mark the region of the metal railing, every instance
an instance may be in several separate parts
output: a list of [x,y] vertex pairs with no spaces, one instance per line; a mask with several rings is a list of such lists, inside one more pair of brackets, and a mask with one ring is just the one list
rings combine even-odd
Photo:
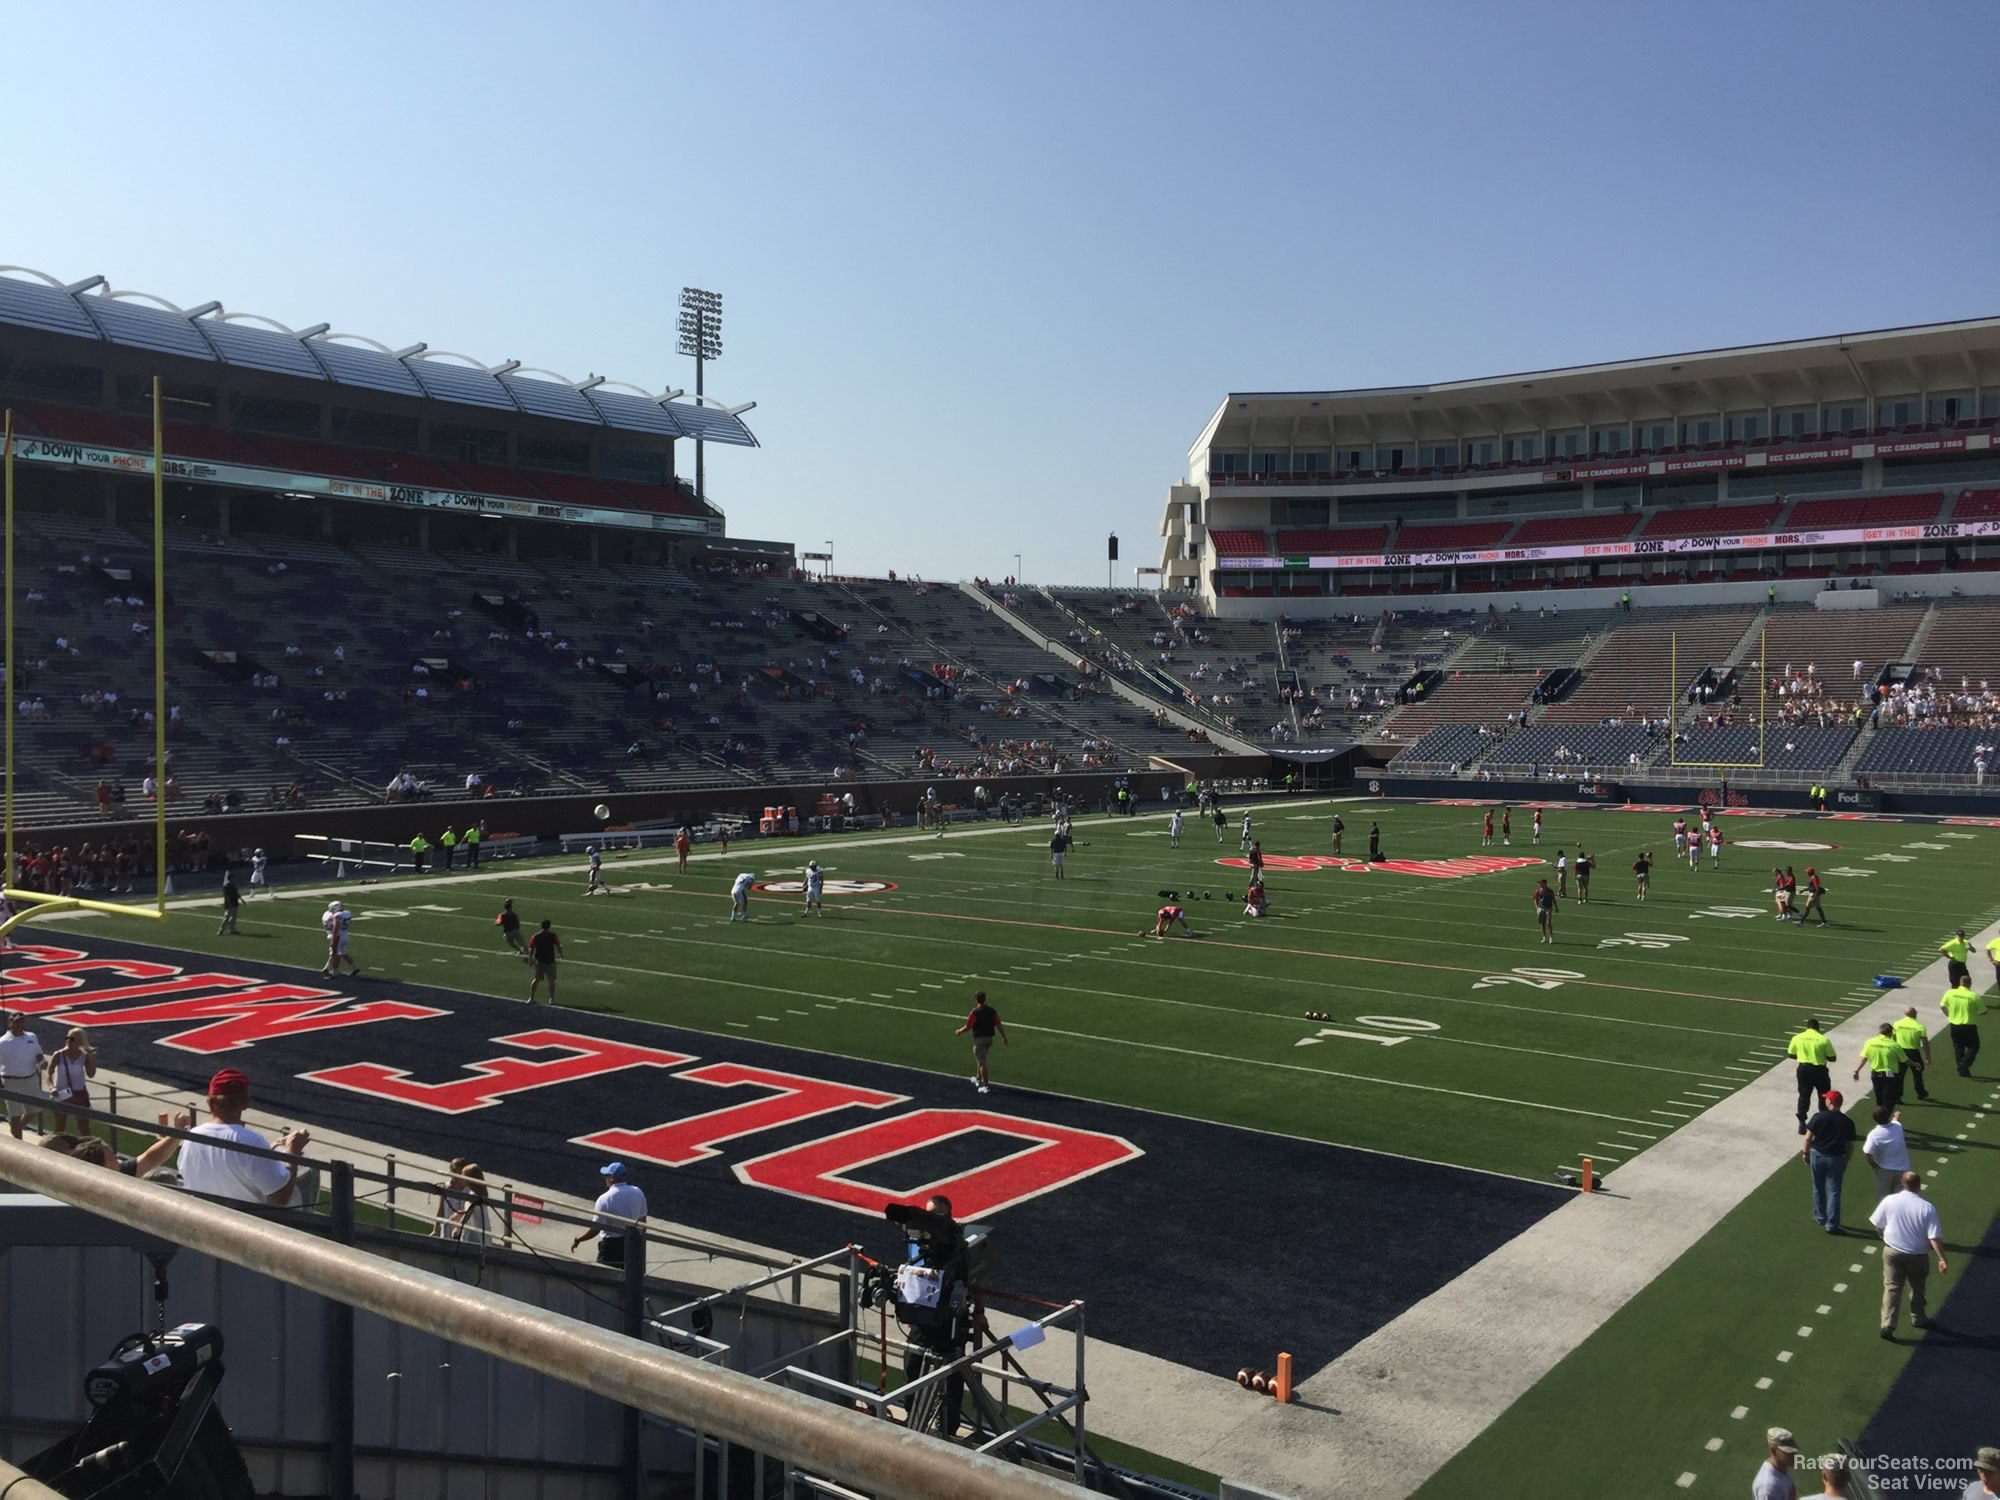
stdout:
[[[783,1465],[789,1493],[798,1469],[891,1500],[926,1500],[945,1494],[972,1500],[1047,1500],[1074,1492],[1056,1480],[852,1411],[657,1348],[636,1337],[613,1333],[270,1221],[43,1149],[0,1144],[0,1176],[88,1212],[284,1282],[326,1299],[350,1319],[356,1308],[556,1378],[626,1407],[633,1417],[649,1416],[773,1458]],[[352,1474],[334,1474],[329,1490],[339,1500],[352,1493]],[[335,1387],[331,1400],[352,1407],[351,1377],[345,1393]]]

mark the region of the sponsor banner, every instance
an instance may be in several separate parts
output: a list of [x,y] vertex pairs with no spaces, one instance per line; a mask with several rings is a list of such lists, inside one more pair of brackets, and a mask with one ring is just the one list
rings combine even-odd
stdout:
[[1834,809],[1845,811],[1877,811],[1880,807],[1880,794],[1872,789],[1850,788],[1835,788],[1831,794],[1831,804]]
[[[300,474],[167,456],[162,466],[166,478],[289,494],[309,494],[427,509],[446,510],[613,528],[704,533],[722,529],[710,517],[652,514],[453,491],[445,491]],[[143,475],[152,473],[152,455],[55,440],[16,437],[15,455],[23,461]]]
[[[945,1193],[961,1221],[992,1225],[993,1284],[1055,1301],[1087,1297],[1094,1335],[1226,1379],[1249,1350],[1286,1348],[1317,1369],[1572,1198],[1550,1185],[1020,1087],[997,1058],[992,1094],[973,1094],[962,1073],[895,1067],[834,1054],[844,1023],[800,1018],[757,1038],[709,1034],[583,1010],[548,1010],[376,976],[346,983],[259,960],[216,959],[42,927],[0,957],[0,1001],[23,1010],[46,1046],[76,1023],[135,1074],[195,1095],[224,1063],[250,1075],[258,1117],[338,1130],[428,1159],[445,1152],[477,1158],[498,1199],[505,1183],[532,1184],[589,1204],[606,1160],[622,1160],[660,1219],[801,1256],[855,1242],[892,1255],[902,1241],[883,1206]],[[1296,1204],[1291,1224],[1245,1278],[1240,1204]],[[1392,1258],[1373,1258],[1382,1222],[1418,1226]],[[1223,1341],[1189,1306],[1228,1306],[1232,1338]],[[516,1220],[548,1219],[550,1207],[515,1193]],[[1331,1181],[1365,1216],[1322,1206]],[[1364,1285],[1327,1273],[1327,1265],[1370,1265]],[[1132,1244],[1146,1246],[1145,1274],[1133,1274]]]
[[[1831,529],[1653,538],[1601,543],[1354,555],[1317,555],[1304,560],[1314,570],[1348,570],[1498,565],[1519,562],[1619,559],[1804,548],[1832,548],[1902,542],[1969,540],[2000,536],[2000,520],[1940,522],[1888,527]],[[1275,569],[1298,566],[1298,559],[1268,558],[1223,558],[1217,564],[1223,571]]]

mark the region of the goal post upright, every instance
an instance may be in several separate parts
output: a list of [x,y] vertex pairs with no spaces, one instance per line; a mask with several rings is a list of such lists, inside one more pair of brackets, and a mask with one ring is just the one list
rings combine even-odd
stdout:
[[166,729],[169,713],[166,697],[166,629],[164,573],[164,477],[162,380],[156,373],[151,384],[153,453],[153,621],[156,914],[164,920],[169,877],[167,871],[166,811],[168,769],[166,753]]
[[5,701],[0,710],[4,725],[5,768],[0,768],[0,783],[4,783],[4,872],[0,872],[0,891],[15,909],[0,922],[0,940],[34,917],[59,911],[80,910],[159,921],[166,917],[167,868],[165,790],[165,729],[164,482],[161,380],[156,375],[152,382],[153,420],[153,618],[155,703],[154,712],[156,887],[154,904],[122,903],[17,888],[12,884],[16,869],[15,785],[17,767],[15,721],[16,646],[14,625],[15,521],[14,415],[10,407],[0,421],[0,517],[0,550],[4,550],[1,612],[4,616]]

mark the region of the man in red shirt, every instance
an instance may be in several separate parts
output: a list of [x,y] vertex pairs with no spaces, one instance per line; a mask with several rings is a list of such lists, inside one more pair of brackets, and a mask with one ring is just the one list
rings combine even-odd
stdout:
[[678,870],[683,873],[687,872],[691,842],[688,829],[684,826],[677,831],[674,845],[678,861]]
[[1158,908],[1155,927],[1150,934],[1157,938],[1163,938],[1171,924],[1178,923],[1184,935],[1192,938],[1193,935],[1185,916],[1184,907],[1178,904],[1169,904]]
[[1004,1045],[1009,1043],[998,1012],[988,1001],[984,990],[975,994],[975,1004],[962,1024],[953,1035],[972,1034],[976,1071],[972,1078],[978,1092],[985,1095],[989,1090],[988,1056],[993,1038],[997,1034]]

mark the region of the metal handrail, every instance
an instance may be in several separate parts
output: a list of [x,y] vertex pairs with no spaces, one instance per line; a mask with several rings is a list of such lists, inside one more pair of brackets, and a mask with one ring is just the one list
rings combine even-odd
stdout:
[[0,1458],[0,1500],[65,1500],[57,1491],[26,1475],[23,1471]]
[[925,1500],[948,1493],[970,1500],[1051,1500],[1074,1492],[1052,1479],[841,1408],[460,1283],[48,1151],[10,1143],[0,1146],[0,1176],[94,1214],[454,1343],[524,1366],[619,1403],[895,1500]]
[[[338,1164],[350,1170],[356,1181],[378,1184],[389,1192],[412,1191],[431,1199],[443,1194],[449,1185],[430,1174],[399,1175],[391,1165],[386,1171],[360,1165],[345,1157],[319,1157],[211,1137],[167,1123],[138,1122],[115,1109],[119,1091],[113,1086],[109,1108],[63,1104],[62,1114],[132,1132],[191,1142],[233,1153],[331,1173]],[[772,1263],[768,1258],[722,1244],[679,1235],[646,1223],[580,1206],[569,1208],[543,1200],[535,1211],[543,1222],[581,1228],[599,1226],[607,1217],[637,1231],[647,1243],[767,1267],[771,1283],[799,1274],[825,1280],[830,1274],[817,1268],[819,1264]],[[0,1087],[0,1102],[24,1106],[33,1111],[55,1113],[57,1103],[48,1096]],[[488,1192],[488,1210],[502,1220],[500,1240],[509,1246],[523,1239],[512,1227],[512,1200]],[[175,1102],[175,1094],[141,1092],[137,1096],[159,1102]],[[433,1217],[431,1210],[393,1209],[411,1219]]]

